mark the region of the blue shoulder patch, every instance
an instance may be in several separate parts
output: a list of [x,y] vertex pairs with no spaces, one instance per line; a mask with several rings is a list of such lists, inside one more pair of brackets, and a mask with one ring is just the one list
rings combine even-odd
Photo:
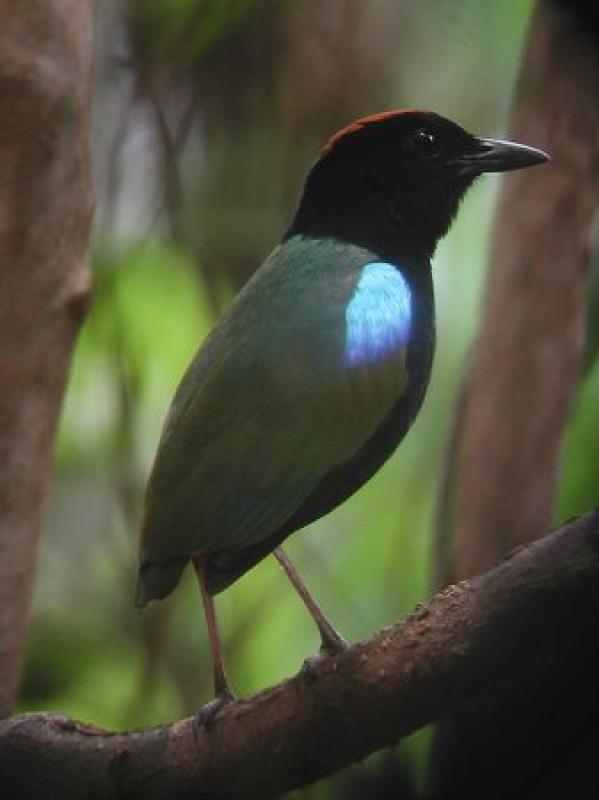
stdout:
[[347,367],[356,367],[381,361],[407,345],[410,336],[412,312],[411,303],[411,290],[406,280],[398,269],[391,264],[384,262],[372,262],[365,265],[353,295],[346,309],[346,341],[345,358]]

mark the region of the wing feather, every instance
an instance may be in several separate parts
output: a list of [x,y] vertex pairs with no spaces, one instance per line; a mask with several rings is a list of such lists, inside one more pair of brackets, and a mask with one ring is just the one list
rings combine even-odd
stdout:
[[[359,289],[365,265],[377,260],[367,250],[330,241],[307,242],[298,237],[277,249],[241,294],[202,347],[181,383],[168,417],[149,484],[142,540],[142,562],[171,562],[194,553],[236,553],[267,539],[288,520],[334,468],[350,460],[383,421],[407,384],[406,345],[390,322],[398,304],[389,272],[377,291],[376,281],[367,287],[369,308],[359,325],[366,355],[348,364],[348,307]],[[375,305],[391,305],[377,316]]]

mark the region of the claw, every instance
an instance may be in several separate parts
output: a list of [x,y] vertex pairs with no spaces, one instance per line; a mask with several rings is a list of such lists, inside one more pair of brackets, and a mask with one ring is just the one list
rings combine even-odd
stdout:
[[201,707],[198,711],[195,718],[195,723],[199,726],[205,728],[209,733],[214,727],[218,714],[223,707],[235,701],[235,697],[232,693],[226,692],[219,695]]
[[326,656],[321,649],[320,651],[306,658],[303,662],[300,670],[300,674],[307,682],[312,683],[317,679],[316,669],[318,665]]
[[321,628],[321,645],[320,652],[324,655],[337,655],[348,649],[349,645],[331,626],[326,631]]

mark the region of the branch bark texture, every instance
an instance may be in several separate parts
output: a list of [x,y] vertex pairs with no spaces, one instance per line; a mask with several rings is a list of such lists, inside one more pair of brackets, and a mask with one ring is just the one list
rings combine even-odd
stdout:
[[533,15],[512,111],[510,138],[546,148],[553,161],[542,168],[517,173],[505,179],[497,211],[486,297],[481,327],[458,412],[457,430],[450,461],[440,539],[453,545],[446,581],[464,578],[486,569],[517,545],[530,541],[547,530],[552,517],[557,483],[561,439],[579,374],[584,345],[587,281],[593,223],[599,200],[599,53],[595,36],[578,16],[578,4],[540,0]]
[[91,4],[86,0],[0,0],[0,281],[0,717],[9,711],[19,682],[40,525],[40,512],[51,460],[53,441],[73,344],[88,302],[88,273],[86,263],[91,213],[88,148],[89,91],[91,68]]
[[559,650],[567,651],[573,640],[592,641],[597,634],[595,616],[584,612],[599,600],[599,513],[591,513],[522,550],[486,574],[445,589],[407,619],[337,656],[316,660],[295,677],[248,700],[237,702],[220,710],[209,730],[189,718],[165,727],[128,734],[113,734],[55,715],[28,714],[0,722],[0,776],[8,797],[39,798],[77,797],[83,800],[186,798],[217,800],[278,797],[286,791],[326,776],[471,701],[535,671]]

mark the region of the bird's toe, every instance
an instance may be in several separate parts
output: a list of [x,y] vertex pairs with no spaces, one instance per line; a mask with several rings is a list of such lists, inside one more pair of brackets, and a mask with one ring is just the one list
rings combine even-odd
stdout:
[[195,717],[195,723],[200,727],[205,728],[208,732],[214,727],[219,713],[222,709],[232,703],[236,700],[235,696],[229,692],[220,694],[212,700],[202,706],[198,711]]

